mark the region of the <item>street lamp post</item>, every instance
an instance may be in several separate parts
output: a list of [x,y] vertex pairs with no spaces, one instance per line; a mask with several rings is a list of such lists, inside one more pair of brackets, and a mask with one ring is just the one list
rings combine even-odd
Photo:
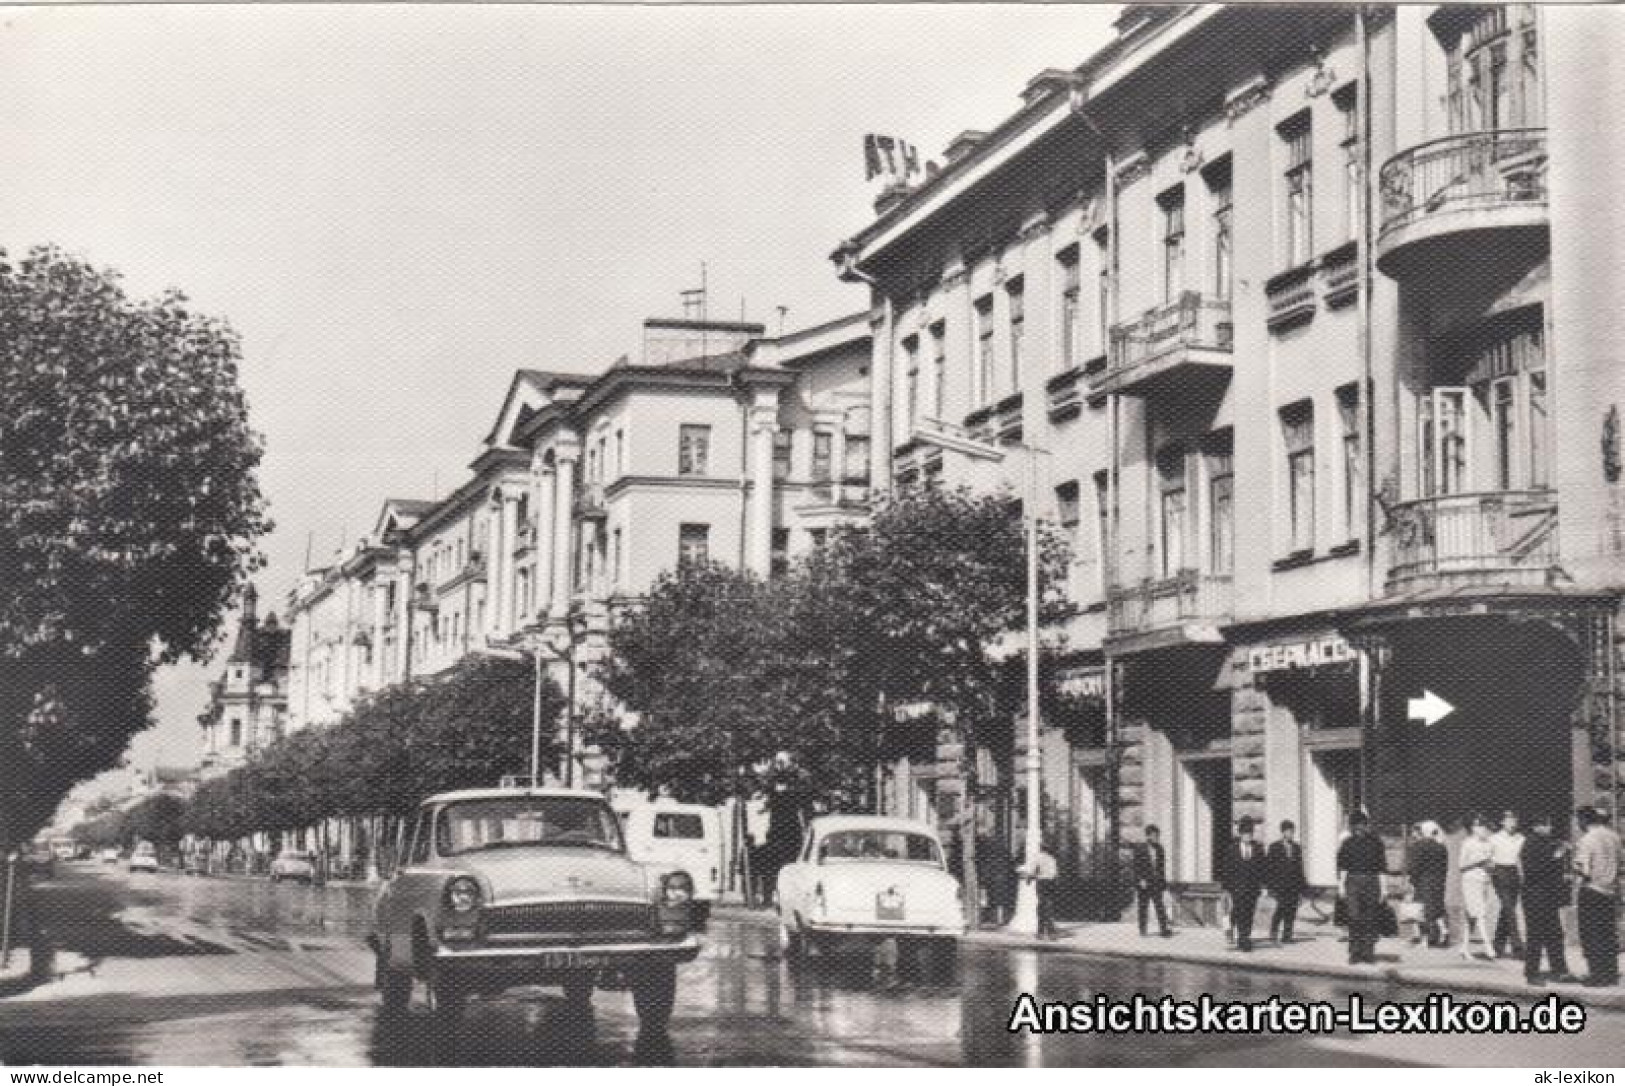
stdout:
[[[1039,591],[1038,484],[1037,457],[1050,451],[1020,442],[1015,446],[1027,454],[1026,493],[1023,505],[1026,552],[1026,678],[1027,721],[1025,858],[1030,872],[1042,847],[1042,800],[1041,729],[1039,695]],[[941,421],[924,419],[911,435],[914,440],[994,463],[1002,462],[1005,455],[1003,448],[973,439]],[[1034,935],[1038,933],[1037,879],[1030,873],[1019,879],[1017,899],[1007,930],[1017,934]]]

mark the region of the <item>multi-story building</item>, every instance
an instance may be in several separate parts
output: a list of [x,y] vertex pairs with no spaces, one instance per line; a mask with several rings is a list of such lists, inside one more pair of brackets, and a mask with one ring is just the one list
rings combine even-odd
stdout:
[[274,613],[258,619],[256,589],[251,585],[246,588],[233,645],[220,678],[210,683],[210,700],[199,720],[202,730],[201,775],[215,776],[243,763],[250,753],[283,734],[287,719],[290,654],[290,631],[279,624]]
[[868,378],[871,330],[865,313],[771,340],[761,326],[727,321],[647,320],[640,363],[624,358],[597,376],[526,370],[516,373],[466,482],[440,502],[387,501],[373,533],[327,568],[307,575],[289,597],[294,646],[290,707],[293,728],[335,721],[364,693],[406,678],[440,674],[471,652],[517,648],[538,653],[577,706],[593,701],[592,663],[602,658],[615,608],[643,596],[657,577],[686,559],[712,558],[771,576],[843,519],[860,514],[869,483]]
[[[1620,161],[1620,135],[1597,121],[1603,81],[1620,87],[1590,12],[1528,7],[1126,6],[1115,39],[1074,70],[1040,72],[1002,125],[956,138],[940,171],[881,198],[875,220],[833,254],[843,277],[870,283],[875,311],[873,474],[880,486],[928,477],[1024,492],[1029,457],[1037,457],[1039,509],[1073,540],[1072,617],[1049,636],[1064,641],[1061,684],[1079,718],[1045,732],[1046,828],[1072,872],[1089,876],[1155,823],[1170,846],[1171,875],[1196,900],[1209,893],[1235,817],[1299,823],[1313,883],[1332,884],[1338,834],[1352,808],[1366,807],[1390,837],[1416,818],[1456,819],[1475,809],[1565,813],[1575,801],[1613,800],[1621,770],[1618,603],[1625,575],[1619,415],[1625,372],[1615,355],[1620,217],[1595,181]],[[898,806],[953,807],[930,768],[903,770]],[[966,454],[965,438],[1005,449],[1002,462]],[[1420,721],[1436,696],[1454,708],[1435,724]]]

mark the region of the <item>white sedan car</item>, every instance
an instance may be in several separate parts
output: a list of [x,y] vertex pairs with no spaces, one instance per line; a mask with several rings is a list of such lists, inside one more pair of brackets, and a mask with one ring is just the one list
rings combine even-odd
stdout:
[[141,842],[135,849],[128,861],[128,871],[133,872],[141,871],[150,872],[158,872],[159,866],[156,851],[153,845],[148,842]]
[[882,816],[832,815],[812,820],[798,860],[780,870],[777,884],[782,943],[787,954],[795,959],[811,948],[826,952],[846,943],[876,944],[895,937],[900,951],[908,943],[925,950],[951,951],[965,929],[961,884],[946,869],[941,843],[933,830],[922,823]]

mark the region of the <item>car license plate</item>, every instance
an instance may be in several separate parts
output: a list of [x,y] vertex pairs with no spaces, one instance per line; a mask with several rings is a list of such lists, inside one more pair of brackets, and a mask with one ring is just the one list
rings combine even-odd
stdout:
[[590,968],[601,968],[611,964],[610,956],[598,954],[585,954],[572,951],[554,951],[540,954],[538,963],[541,968],[547,970],[564,970]]
[[878,920],[888,920],[899,921],[904,919],[904,900],[902,895],[895,890],[889,890],[877,895],[876,904],[876,916]]

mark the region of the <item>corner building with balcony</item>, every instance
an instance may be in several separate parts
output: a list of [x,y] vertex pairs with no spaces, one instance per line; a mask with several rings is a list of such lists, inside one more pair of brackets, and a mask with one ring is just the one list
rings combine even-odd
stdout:
[[[1005,123],[954,140],[943,169],[913,188],[885,193],[873,222],[833,254],[842,275],[871,283],[877,328],[872,382],[881,486],[928,478],[1022,491],[1026,455],[1037,455],[1042,509],[1073,541],[1072,618],[1052,632],[1073,713],[1045,728],[1045,832],[1068,878],[1104,880],[1148,824],[1160,826],[1181,901],[1198,916],[1209,910],[1235,818],[1298,823],[1312,884],[1335,885],[1335,850],[1350,811],[1363,806],[1396,845],[1406,823],[1509,808],[1566,819],[1575,802],[1617,804],[1621,769],[1619,598],[1625,579],[1619,412],[1625,395],[1614,265],[1624,221],[1595,180],[1621,161],[1621,138],[1598,119],[1603,83],[1620,79],[1599,43],[1622,30],[1617,12],[1528,7],[1126,6],[1115,39],[1074,70],[1040,72]],[[896,806],[952,815],[931,769],[902,768]],[[945,427],[1011,449],[993,468],[927,438]],[[1409,701],[1432,691],[1455,709],[1432,727],[1409,718]]]

